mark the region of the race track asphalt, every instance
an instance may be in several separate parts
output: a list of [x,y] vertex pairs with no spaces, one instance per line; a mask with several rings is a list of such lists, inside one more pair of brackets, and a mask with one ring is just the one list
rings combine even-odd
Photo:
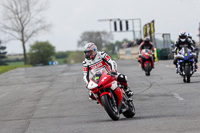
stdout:
[[119,121],[112,121],[103,108],[94,101],[88,100],[88,92],[82,79],[82,68],[81,64],[65,65],[38,67],[16,69],[0,75],[0,133],[200,133],[200,127],[200,73],[198,72],[193,75],[191,79],[191,83],[183,83],[182,78],[177,74],[172,66],[172,60],[156,62],[154,71],[153,69],[150,76],[146,77],[136,60],[117,60],[118,67],[118,71],[128,76],[128,84],[135,94],[133,98],[136,110],[136,114],[134,118],[127,119],[122,114]]

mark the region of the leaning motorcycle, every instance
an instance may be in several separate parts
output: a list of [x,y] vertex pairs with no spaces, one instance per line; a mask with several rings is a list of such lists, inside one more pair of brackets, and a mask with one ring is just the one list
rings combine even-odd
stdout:
[[139,58],[141,65],[143,71],[144,69],[146,76],[150,76],[150,73],[153,67],[152,65],[153,63],[153,59],[151,50],[147,49],[144,49],[141,51],[140,58]]
[[187,48],[189,47],[185,46],[184,47],[183,46],[181,50],[180,50],[175,58],[177,58],[177,66],[178,72],[183,78],[183,82],[185,82],[190,83],[190,79],[193,74],[195,71],[195,62],[194,64],[195,53],[191,53],[193,52],[189,49]]
[[104,70],[101,74],[95,74],[90,80],[87,87],[93,94],[97,101],[103,106],[105,110],[112,120],[118,120],[120,117],[121,112],[126,118],[132,118],[135,114],[135,108],[132,99],[130,100],[124,91],[123,86],[120,85],[116,80],[113,74],[106,74]]

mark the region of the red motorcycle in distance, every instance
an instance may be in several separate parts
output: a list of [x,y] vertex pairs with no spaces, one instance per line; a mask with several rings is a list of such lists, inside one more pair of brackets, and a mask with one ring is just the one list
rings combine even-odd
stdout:
[[123,115],[127,118],[132,118],[135,114],[135,108],[132,100],[129,99],[123,89],[123,86],[119,85],[114,76],[115,75],[110,74],[106,74],[104,70],[102,73],[103,74],[95,74],[90,80],[87,88],[91,91],[92,91],[94,96],[99,103],[103,106],[105,110],[112,120],[117,120],[120,118],[120,114],[123,113]]
[[142,70],[144,70],[146,75],[146,76],[150,76],[150,71],[152,70],[153,66],[153,58],[151,50],[147,49],[143,49],[141,52],[139,59],[139,60],[141,64]]

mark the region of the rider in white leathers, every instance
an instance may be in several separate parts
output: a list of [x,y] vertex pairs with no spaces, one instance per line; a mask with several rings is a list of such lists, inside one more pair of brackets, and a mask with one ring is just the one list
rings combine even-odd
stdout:
[[[88,83],[89,81],[89,77],[90,77],[97,73],[101,73],[104,71],[108,72],[106,73],[112,73],[110,74],[115,75],[117,81],[121,83],[120,84],[124,86],[124,90],[129,98],[130,97],[134,94],[133,93],[130,89],[127,84],[127,77],[124,75],[117,72],[117,66],[116,62],[111,59],[109,55],[104,52],[98,52],[97,49],[96,45],[93,43],[87,43],[84,47],[85,60],[83,62],[83,78],[85,82],[87,88]],[[96,100],[95,99],[91,91],[90,90],[89,97],[94,100]]]

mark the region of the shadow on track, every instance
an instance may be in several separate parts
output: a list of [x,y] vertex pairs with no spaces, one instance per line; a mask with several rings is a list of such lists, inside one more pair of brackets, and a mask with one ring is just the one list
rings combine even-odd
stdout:
[[[152,119],[166,118],[170,118],[174,117],[172,118],[176,117],[185,116],[183,115],[177,115],[174,114],[170,115],[162,115],[148,116],[138,116],[137,118],[137,116],[133,118],[130,118],[134,120],[139,120]],[[124,117],[124,119],[125,119],[125,118]]]
[[171,115],[159,115],[145,116],[136,116],[132,118],[126,118],[122,116],[121,115],[122,119],[121,117],[118,121],[114,121],[108,118],[109,119],[107,119],[101,120],[103,119],[99,120],[95,120],[87,121],[87,123],[106,123],[104,122],[110,123],[124,121],[131,121],[142,120],[153,119],[168,118],[174,118],[183,116],[185,115],[177,115],[173,114]]

